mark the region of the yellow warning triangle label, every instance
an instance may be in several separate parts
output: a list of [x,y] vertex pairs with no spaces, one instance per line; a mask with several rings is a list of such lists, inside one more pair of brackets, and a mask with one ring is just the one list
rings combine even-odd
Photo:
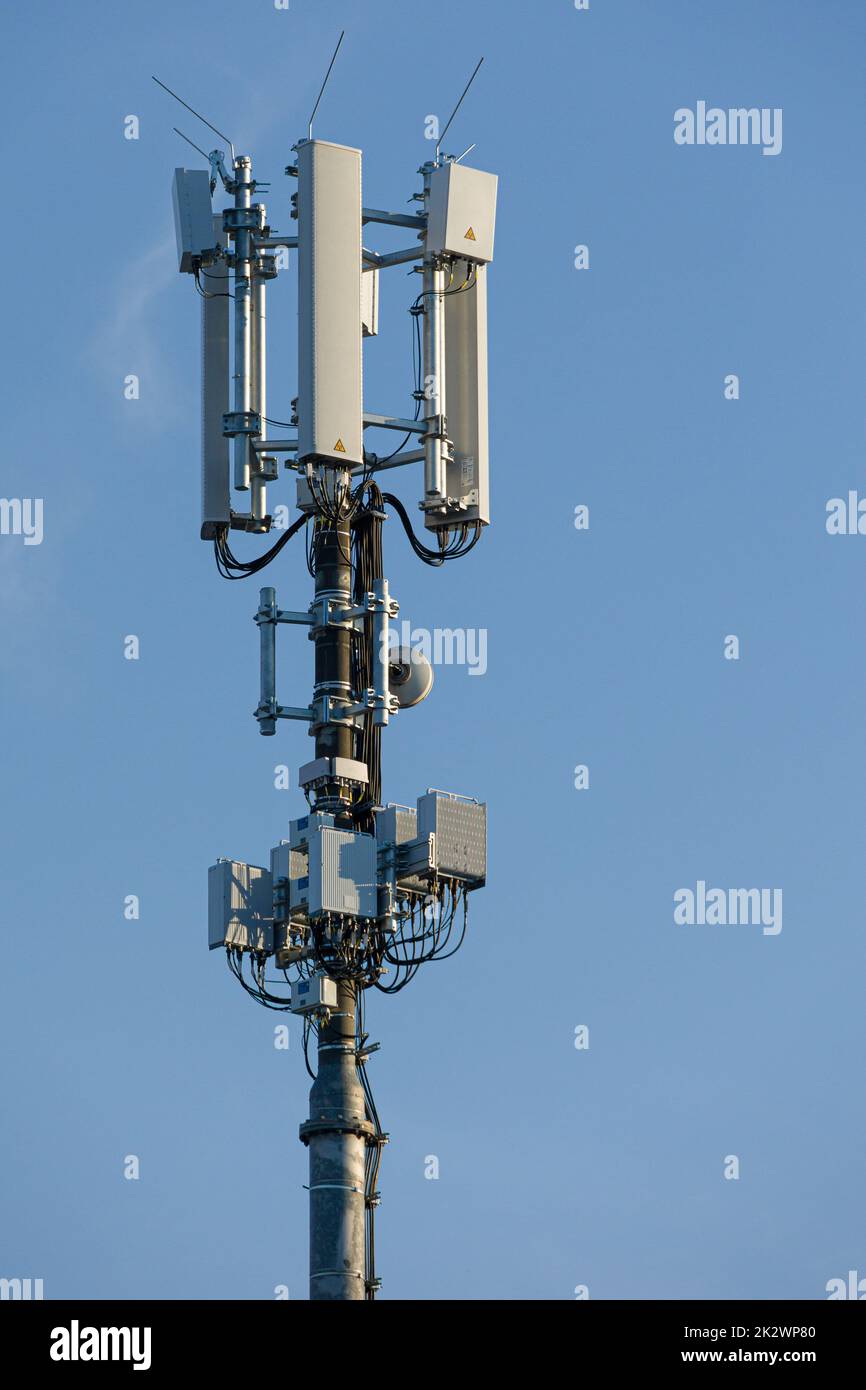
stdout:
[[342,441],[342,439],[338,439],[334,447],[335,452],[345,453],[346,451],[345,447]]
[[475,241],[476,240],[476,236],[472,227],[470,226],[465,234],[464,239]]

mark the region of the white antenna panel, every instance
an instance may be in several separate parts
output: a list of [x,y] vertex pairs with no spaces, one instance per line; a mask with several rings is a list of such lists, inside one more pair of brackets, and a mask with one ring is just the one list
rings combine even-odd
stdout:
[[222,238],[221,229],[215,241],[213,235],[213,220],[209,173],[205,170],[188,170],[176,167],[172,185],[172,196],[179,271],[191,274],[202,261],[210,259],[214,248]]
[[453,459],[447,463],[445,490],[449,504],[445,512],[426,512],[425,525],[430,530],[478,521],[486,525],[490,520],[489,485],[487,305],[486,267],[457,259],[450,293],[444,294],[445,390],[448,435],[453,444]]
[[298,145],[299,354],[298,377],[299,462],[311,459],[345,465],[363,463],[362,337],[361,150],[311,139]]

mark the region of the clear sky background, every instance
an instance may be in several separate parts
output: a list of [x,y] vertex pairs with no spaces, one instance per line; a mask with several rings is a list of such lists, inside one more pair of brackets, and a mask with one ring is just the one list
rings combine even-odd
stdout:
[[[409,803],[431,783],[490,802],[490,884],[473,898],[465,949],[394,999],[370,997],[371,1081],[387,1131],[377,1243],[385,1298],[570,1299],[580,1284],[595,1298],[824,1298],[827,1280],[865,1268],[863,1058],[866,537],[826,534],[827,499],[864,490],[864,8],[854,0],[657,0],[522,3],[305,0],[135,5],[83,2],[16,7],[5,16],[4,496],[44,498],[44,543],[0,536],[3,813],[0,1074],[3,1110],[0,1276],[44,1278],[46,1296],[270,1299],[278,1283],[306,1298],[306,1152],[296,1139],[308,1092],[296,1019],[288,1052],[274,1050],[272,1016],[243,995],[206,938],[206,868],[220,854],[261,863],[304,804],[294,776],[312,746],[299,724],[258,736],[257,579],[226,585],[199,537],[199,299],[176,269],[169,186],[174,165],[201,163],[171,126],[210,148],[210,135],[149,80],[155,72],[252,154],[274,225],[288,228],[289,163],[341,27],[348,30],[315,133],[363,149],[365,201],[399,210],[418,187],[427,114],[445,119],[481,53],[487,60],[445,146],[501,176],[496,255],[490,274],[493,524],[471,556],[440,573],[416,562],[395,519],[385,527],[386,574],[413,625],[488,629],[488,673],[442,666],[428,702],[396,719],[384,736],[385,797]],[[368,409],[410,412],[409,280],[389,271],[379,338],[365,347]],[[783,108],[783,152],[675,145],[673,111],[697,104]],[[782,888],[784,928],[675,926],[672,894],[702,879],[712,886]],[[294,393],[295,269],[271,293],[270,412],[282,419]],[[301,704],[312,686],[311,650],[301,633],[280,632],[279,697]],[[310,583],[296,543],[266,575],[285,607],[306,607]],[[414,510],[421,479],[406,469],[398,490]],[[292,768],[292,790],[274,790],[274,764]],[[406,236],[382,230],[367,242],[391,250]],[[590,246],[590,270],[573,269],[575,244]],[[726,374],[740,375],[741,399],[724,400]],[[125,635],[140,637],[140,661],[123,659]],[[123,1179],[125,1155],[140,1157],[140,1181]],[[123,919],[127,894],[140,895],[140,921]],[[140,376],[140,400],[123,399],[126,374]],[[740,661],[723,659],[726,635],[740,637]],[[573,528],[576,505],[590,506],[590,530]],[[589,765],[590,789],[573,789],[577,763]],[[124,139],[126,115],[140,117],[140,139]],[[739,1157],[740,1179],[724,1180],[726,1156]],[[424,1179],[426,1155],[439,1157],[439,1180]]]

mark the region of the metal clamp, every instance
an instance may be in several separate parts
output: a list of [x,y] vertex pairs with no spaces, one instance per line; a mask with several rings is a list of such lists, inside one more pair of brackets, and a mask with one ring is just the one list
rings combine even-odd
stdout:
[[[263,280],[271,280],[276,278],[278,273],[276,263],[276,257],[266,252],[257,254],[252,267],[254,276],[258,279]],[[258,247],[256,249],[258,253]]]
[[374,1134],[374,1128],[371,1122],[358,1116],[335,1115],[331,1118],[322,1117],[305,1121],[299,1126],[299,1138],[306,1146],[311,1136],[323,1134],[343,1133],[352,1134],[359,1138],[366,1139]]
[[447,426],[447,419],[444,414],[428,415],[423,423],[426,427],[422,433],[422,438],[439,438],[448,441]]
[[390,595],[387,579],[377,578],[359,604],[332,610],[333,596],[324,596],[310,609],[319,608],[317,616],[319,626],[331,625],[342,626],[359,624],[369,615],[372,619],[372,660],[375,684],[362,692],[358,702],[344,706],[339,713],[333,711],[322,722],[337,722],[371,714],[374,725],[384,726],[399,708],[398,700],[390,692],[389,623],[399,613],[399,604]]
[[264,735],[272,735],[276,732],[275,721],[279,719],[290,719],[309,723],[314,715],[311,707],[295,707],[279,705],[274,697],[269,700],[262,700],[254,712],[254,716],[260,724],[260,733]]
[[262,424],[261,415],[255,411],[231,411],[223,414],[223,436],[233,438],[239,435],[260,435]]
[[353,611],[344,607],[347,595],[339,594],[320,594],[311,604],[309,610],[309,620],[311,624],[311,639],[315,636],[316,632],[328,627],[342,627],[355,628],[357,624],[354,617],[348,615]]
[[303,1184],[302,1186],[307,1190],[311,1192],[319,1190],[343,1190],[352,1192],[364,1196],[364,1190],[353,1184],[333,1183],[326,1182],[309,1185]]
[[370,614],[384,614],[389,618],[396,618],[399,611],[399,603],[390,597],[386,580],[376,580],[373,589],[365,594],[361,603],[346,609],[335,611],[331,618],[331,622],[338,623],[350,622]]
[[[276,606],[274,589],[261,589],[260,594],[260,607],[254,616],[254,621],[260,626],[264,624],[276,624],[309,625],[312,621],[310,613],[296,610],[280,610]],[[274,595],[273,601],[266,599],[264,595]]]
[[263,204],[255,204],[247,208],[234,207],[225,209],[223,215],[223,230],[228,233],[233,233],[244,230],[254,232],[263,230],[265,225],[265,209]]
[[[251,476],[258,477],[265,481],[277,481],[279,477],[279,464],[276,457],[262,453],[252,452],[249,465]],[[263,447],[266,441],[262,441]]]
[[[371,711],[378,712],[386,716],[397,713],[399,709],[399,703],[397,697],[389,693],[378,691],[372,687],[368,687],[363,691],[361,700],[347,707],[345,712],[354,715],[360,715]],[[388,723],[387,717],[378,719],[374,717],[374,723]]]
[[359,715],[363,711],[356,706],[351,706],[345,699],[325,694],[315,697],[312,706],[312,722],[314,727],[329,724],[349,724],[356,728],[361,726]]

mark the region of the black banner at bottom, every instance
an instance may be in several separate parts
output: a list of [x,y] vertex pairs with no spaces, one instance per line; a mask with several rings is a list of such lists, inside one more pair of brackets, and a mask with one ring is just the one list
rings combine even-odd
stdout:
[[[284,1302],[10,1301],[0,1302],[0,1335],[5,1359],[14,1354],[18,1368],[57,1375],[98,1375],[100,1369],[154,1375],[195,1370],[220,1374],[284,1372],[309,1361],[313,1346],[303,1353],[296,1339],[321,1332],[326,1324],[317,1322],[327,1306],[330,1332],[337,1326],[387,1329],[389,1299],[363,1314],[361,1324],[344,1324],[332,1305]],[[834,1301],[749,1302],[665,1301],[652,1302],[578,1301],[566,1304],[525,1303],[525,1323],[515,1326],[513,1338],[502,1338],[502,1326],[494,1326],[497,1344],[489,1341],[484,1325],[487,1309],[494,1316],[510,1304],[478,1300],[467,1304],[473,1313],[472,1341],[487,1360],[494,1345],[507,1357],[534,1336],[534,1319],[547,1306],[552,1312],[543,1316],[546,1354],[564,1337],[566,1354],[592,1357],[594,1366],[608,1370],[641,1368],[650,1371],[706,1366],[809,1366],[825,1375],[828,1370],[855,1369],[862,1357],[864,1324],[858,1311]],[[423,1369],[427,1378],[441,1355],[444,1371],[452,1375],[455,1347],[447,1336],[424,1340]],[[331,1344],[315,1341],[317,1375],[327,1375]],[[429,1305],[400,1303],[424,1311]]]

